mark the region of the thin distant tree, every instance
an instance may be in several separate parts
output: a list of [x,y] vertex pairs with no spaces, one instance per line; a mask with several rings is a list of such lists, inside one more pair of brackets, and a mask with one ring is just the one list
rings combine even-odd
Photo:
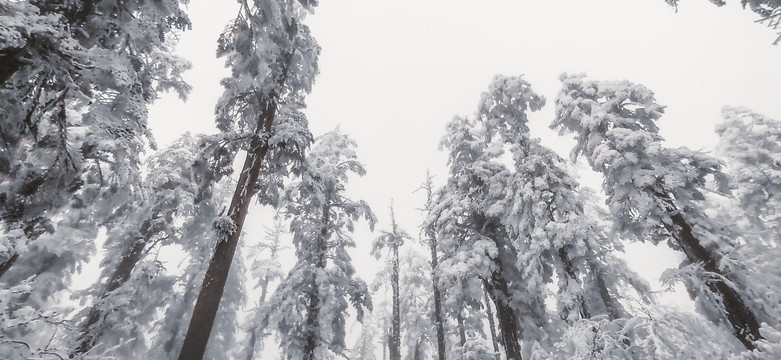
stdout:
[[411,238],[404,230],[400,229],[396,223],[393,206],[391,203],[391,231],[381,231],[381,235],[373,241],[371,254],[377,258],[379,258],[383,249],[387,247],[389,252],[388,257],[391,266],[390,283],[392,290],[392,307],[390,357],[391,360],[401,360],[401,323],[400,304],[399,281],[399,248],[403,245],[405,241]]
[[[427,239],[430,252],[430,260],[432,279],[432,287],[434,311],[434,321],[436,328],[438,360],[446,360],[445,333],[442,312],[442,304],[441,293],[438,282],[437,271],[438,261],[436,231],[433,227],[424,225],[423,231]],[[429,216],[432,210],[434,189],[433,185],[432,176],[427,172],[426,179],[421,188],[426,192],[425,215]]]
[[279,333],[284,357],[311,360],[345,354],[345,321],[349,302],[356,311],[358,321],[362,321],[364,309],[371,310],[371,301],[366,284],[357,277],[346,249],[355,245],[349,234],[354,231],[356,221],[365,219],[373,230],[376,220],[368,205],[363,201],[354,201],[344,195],[349,174],[365,175],[365,171],[354,150],[355,142],[335,130],[318,138],[307,157],[306,168],[300,179],[287,187],[283,198],[285,213],[291,217],[291,230],[296,251],[297,262],[277,288],[261,311],[261,327],[270,326]]
[[[260,288],[260,294],[258,299],[257,308],[252,310],[257,314],[261,306],[266,302],[270,283],[279,279],[283,276],[279,259],[280,243],[282,235],[285,234],[284,226],[281,217],[275,217],[274,227],[270,228],[266,228],[266,240],[260,243],[252,249],[254,258],[250,268],[250,272],[258,281],[254,288]],[[250,321],[250,337],[248,341],[246,352],[247,360],[252,360],[256,351],[262,348],[263,340],[265,333],[265,329],[257,327],[258,322],[255,316]],[[266,250],[269,252],[266,256],[261,256],[260,253]]]

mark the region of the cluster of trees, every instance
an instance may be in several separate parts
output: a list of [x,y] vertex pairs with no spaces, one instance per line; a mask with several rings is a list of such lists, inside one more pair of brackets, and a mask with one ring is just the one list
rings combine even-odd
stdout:
[[[0,1],[0,248],[0,358],[258,358],[273,333],[283,357],[313,359],[344,357],[375,359],[379,348],[392,359],[463,359],[735,357],[781,358],[781,274],[775,265],[781,233],[781,123],[742,108],[724,108],[719,158],[684,148],[666,148],[655,124],[664,112],[648,88],[626,81],[594,81],[582,75],[563,75],[551,127],[576,138],[571,160],[583,159],[602,176],[606,207],[572,175],[571,165],[530,134],[527,113],[541,109],[547,102],[523,77],[497,76],[482,95],[474,117],[455,117],[448,125],[441,146],[449,153],[447,180],[437,188],[429,176],[421,189],[427,194],[419,241],[399,227],[391,214],[390,227],[374,240],[372,255],[387,262],[371,285],[359,279],[348,252],[357,222],[365,221],[372,228],[378,222],[367,203],[346,196],[348,178],[366,173],[357,158],[355,142],[337,130],[314,138],[303,110],[318,70],[319,47],[303,20],[318,5],[316,0],[240,0],[240,11],[219,38],[218,54],[232,71],[216,107],[217,135],[185,135],[168,147],[158,151],[147,127],[147,110],[161,91],[175,90],[184,99],[190,88],[180,77],[190,64],[172,53],[176,37],[191,26],[181,1],[169,0]],[[668,284],[683,283],[696,304],[697,315],[658,309],[646,283],[617,255],[626,241],[664,243],[684,256],[681,266],[664,273]],[[252,199],[277,209],[277,222],[265,241],[243,244],[242,231]],[[73,276],[96,254],[103,254],[98,282],[83,290],[74,289]],[[742,1],[775,27],[779,19],[778,1]],[[278,258],[289,233],[296,261],[285,274]],[[168,269],[158,256],[173,248],[183,259],[179,269]],[[347,345],[351,313],[363,324],[354,346]],[[233,179],[236,156],[246,157]],[[258,283],[248,291],[247,275]]]

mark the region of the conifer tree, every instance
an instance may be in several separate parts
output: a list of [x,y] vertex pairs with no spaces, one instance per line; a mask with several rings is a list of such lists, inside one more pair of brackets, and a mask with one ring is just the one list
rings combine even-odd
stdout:
[[286,358],[313,360],[345,355],[346,317],[349,302],[357,312],[357,319],[361,322],[365,308],[371,310],[371,302],[366,284],[357,277],[346,249],[355,245],[349,234],[354,231],[356,220],[365,219],[372,230],[376,220],[368,205],[363,201],[351,200],[344,195],[349,174],[365,175],[365,171],[354,150],[355,142],[335,130],[318,138],[307,157],[306,168],[300,179],[287,187],[283,197],[285,214],[291,217],[291,230],[296,251],[296,263],[261,310],[261,327],[269,326],[278,331],[282,350]]
[[[241,1],[239,15],[219,38],[218,56],[225,57],[233,76],[222,81],[225,90],[216,108],[218,130],[225,132],[251,132],[249,144],[245,145],[247,153],[231,203],[226,214],[216,219],[214,223],[220,240],[210,261],[179,358],[188,360],[202,358],[220,301],[251,200],[259,192],[263,195],[275,187],[268,176],[261,178],[261,169],[286,172],[290,166],[295,172],[302,165],[303,151],[308,146],[310,137],[305,118],[300,112],[305,94],[309,92],[316,72],[319,48],[310,34],[307,26],[301,23],[303,15],[313,10],[317,1],[271,0]],[[268,157],[269,150],[278,149],[279,157]]]
[[718,263],[723,256],[726,239],[703,212],[704,189],[709,178],[715,179],[718,191],[726,191],[726,179],[721,170],[722,163],[710,156],[683,148],[664,148],[655,123],[663,114],[663,107],[656,103],[652,92],[645,87],[625,81],[605,82],[585,80],[583,75],[565,75],[561,77],[562,89],[556,100],[556,118],[551,126],[561,133],[574,133],[577,143],[571,154],[574,159],[581,155],[585,157],[591,167],[604,175],[603,189],[608,197],[607,202],[618,230],[655,243],[666,241],[669,246],[684,253],[690,264],[679,274],[688,280],[690,290],[697,294],[700,308],[715,321],[727,321],[735,335],[747,349],[755,348],[753,342],[761,338],[757,318],[748,305],[744,296],[728,279],[730,275],[721,270]]
[[[423,224],[423,231],[427,239],[430,255],[430,260],[432,284],[432,288],[434,312],[434,321],[436,329],[438,360],[445,360],[445,333],[442,312],[442,306],[441,291],[439,287],[437,274],[438,261],[436,232],[432,226]],[[433,201],[434,189],[431,175],[427,172],[426,180],[421,188],[426,192],[425,216],[428,217],[433,209]]]
[[401,360],[401,325],[399,281],[399,248],[405,241],[411,238],[404,230],[398,228],[395,219],[395,213],[391,204],[391,231],[381,231],[381,235],[374,240],[372,247],[372,255],[379,258],[383,249],[387,247],[389,252],[388,257],[388,261],[391,266],[390,283],[392,290],[392,305],[390,357],[391,360]]

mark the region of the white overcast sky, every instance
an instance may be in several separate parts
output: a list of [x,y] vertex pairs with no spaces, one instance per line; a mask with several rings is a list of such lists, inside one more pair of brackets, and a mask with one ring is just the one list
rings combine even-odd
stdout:
[[[354,197],[368,200],[380,220],[380,228],[387,227],[389,202],[393,197],[401,226],[414,235],[418,233],[423,194],[413,192],[422,183],[427,169],[431,169],[438,184],[446,179],[445,154],[437,150],[446,123],[455,115],[473,115],[481,93],[495,74],[524,75],[536,91],[549,99],[545,109],[531,116],[533,136],[542,137],[544,143],[566,157],[573,142],[546,129],[553,116],[552,104],[559,87],[558,74],[586,72],[591,79],[608,80],[626,79],[646,85],[668,109],[659,124],[670,145],[709,150],[715,143],[714,125],[720,122],[720,108],[725,105],[741,105],[776,119],[781,118],[781,46],[771,46],[775,32],[753,22],[757,15],[740,9],[739,0],[728,0],[728,6],[719,9],[706,0],[683,0],[677,14],[661,0],[506,0],[464,1],[426,0],[322,0],[315,13],[306,19],[321,47],[320,74],[307,101],[310,127],[315,136],[338,127],[358,141],[358,153],[369,174],[347,186]],[[214,133],[214,105],[222,90],[217,81],[228,73],[214,57],[218,33],[236,13],[236,5],[228,1],[192,0],[188,6],[194,29],[182,35],[179,53],[193,62],[194,68],[185,77],[195,88],[187,104],[172,95],[162,98],[150,112],[150,125],[162,148],[185,131]],[[271,223],[271,219],[256,212],[246,232]],[[367,246],[361,245],[353,258],[368,258]],[[357,242],[367,244],[372,236],[360,230]]]

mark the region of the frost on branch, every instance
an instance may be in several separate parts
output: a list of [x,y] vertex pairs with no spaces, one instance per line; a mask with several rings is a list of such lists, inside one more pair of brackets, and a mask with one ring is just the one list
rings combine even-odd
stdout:
[[213,223],[212,226],[221,242],[228,238],[228,237],[236,232],[237,227],[234,221],[228,216],[224,215],[216,218]]

